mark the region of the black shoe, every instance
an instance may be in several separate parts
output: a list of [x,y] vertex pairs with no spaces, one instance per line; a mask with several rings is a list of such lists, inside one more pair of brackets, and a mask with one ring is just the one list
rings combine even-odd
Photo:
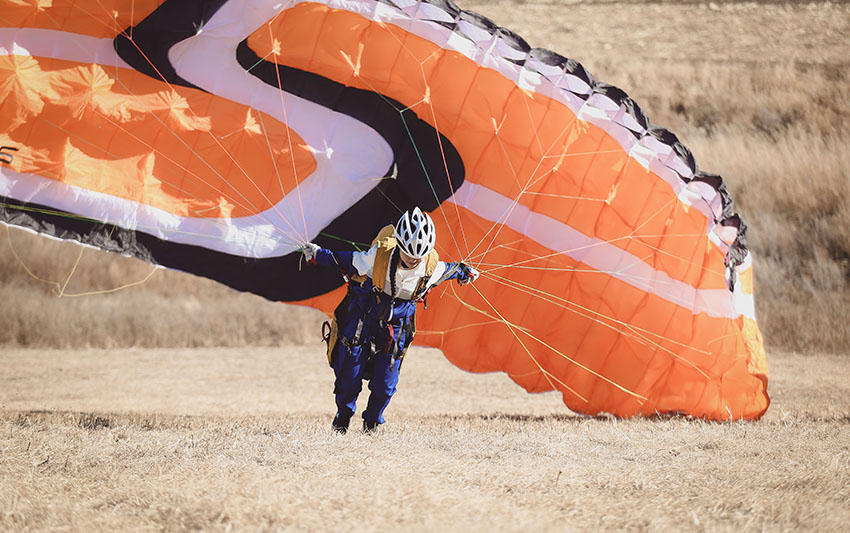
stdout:
[[349,426],[350,419],[342,419],[338,414],[333,418],[332,426],[333,430],[344,435],[347,431]]
[[372,422],[364,420],[363,423],[363,432],[367,434],[374,434],[379,431],[380,425],[376,420]]

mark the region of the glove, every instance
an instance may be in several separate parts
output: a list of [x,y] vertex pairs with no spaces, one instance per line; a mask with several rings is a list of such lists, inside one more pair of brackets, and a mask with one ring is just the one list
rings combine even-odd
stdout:
[[476,281],[481,274],[474,268],[464,264],[462,264],[466,277],[458,282],[463,285]]
[[306,261],[309,262],[315,259],[317,252],[322,248],[314,243],[306,243],[301,247],[301,251]]

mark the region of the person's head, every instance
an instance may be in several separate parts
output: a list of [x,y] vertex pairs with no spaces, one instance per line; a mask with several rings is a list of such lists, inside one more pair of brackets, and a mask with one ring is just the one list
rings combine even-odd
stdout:
[[412,212],[405,212],[397,222],[394,233],[403,262],[410,268],[414,267],[435,248],[436,236],[436,230],[433,222],[428,214],[415,207]]
[[409,256],[403,252],[400,252],[400,257],[402,268],[409,269],[413,269],[417,267],[423,260],[422,258],[413,258]]

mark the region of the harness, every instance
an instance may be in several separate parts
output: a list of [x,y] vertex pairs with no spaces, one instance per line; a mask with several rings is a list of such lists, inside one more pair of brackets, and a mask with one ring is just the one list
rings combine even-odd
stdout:
[[[381,299],[386,297],[384,290],[388,271],[391,267],[392,256],[397,244],[394,235],[394,226],[388,225],[381,230],[372,242],[372,246],[377,246],[372,272],[371,287],[375,301],[360,313],[354,335],[350,338],[342,335],[339,329],[339,323],[348,323],[351,300],[355,298],[364,298],[363,290],[367,290],[369,278],[365,276],[353,276],[347,279],[348,289],[345,296],[335,309],[332,320],[324,322],[322,328],[322,337],[327,345],[327,356],[330,367],[334,366],[337,347],[340,342],[350,348],[354,346],[364,346],[369,352],[363,379],[370,379],[372,355],[380,351],[385,351],[391,354],[394,360],[403,358],[415,334],[415,315],[405,318],[401,325],[405,332],[405,346],[399,347],[393,336],[392,326],[389,322],[389,316],[379,324],[389,330],[389,341],[387,347],[374,346],[374,335],[370,335],[367,339],[362,338],[364,326],[368,313],[376,305],[384,305]],[[415,302],[425,298],[429,288],[428,281],[436,270],[439,260],[439,254],[433,249],[425,259],[425,276],[420,278],[411,300]],[[395,302],[395,296],[391,295],[388,305],[390,316]],[[439,281],[443,281],[447,274],[444,274]]]

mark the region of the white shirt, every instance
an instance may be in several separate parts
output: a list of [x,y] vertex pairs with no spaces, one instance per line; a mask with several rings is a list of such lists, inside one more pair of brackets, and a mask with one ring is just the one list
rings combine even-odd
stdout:
[[[414,269],[405,269],[400,265],[396,272],[396,297],[405,300],[411,299],[420,279],[426,275],[426,261],[422,260]],[[360,275],[365,275],[372,278],[374,263],[377,252],[377,245],[364,252],[354,252],[352,260],[352,264],[358,271]],[[438,261],[437,267],[428,281],[429,287],[437,282],[446,269],[446,262]],[[387,272],[383,292],[391,296],[390,272],[391,268],[387,268]]]

